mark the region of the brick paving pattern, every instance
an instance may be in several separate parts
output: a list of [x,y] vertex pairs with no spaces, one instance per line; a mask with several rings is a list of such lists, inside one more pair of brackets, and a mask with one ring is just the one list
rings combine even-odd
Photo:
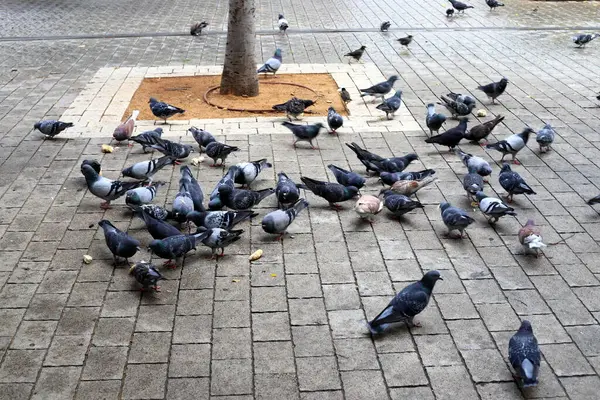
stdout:
[[[99,200],[88,192],[78,167],[84,158],[100,159],[105,177],[116,178],[123,167],[148,158],[137,146],[102,156],[98,145],[107,142],[114,125],[99,134],[44,141],[32,124],[43,118],[57,118],[68,112],[101,68],[214,66],[223,64],[225,35],[14,41],[8,37],[186,31],[191,21],[206,19],[215,33],[224,30],[227,5],[225,1],[82,2],[4,1],[0,53],[0,399],[332,399],[596,399],[600,390],[600,232],[597,211],[584,202],[600,192],[600,108],[594,99],[600,90],[599,41],[580,51],[570,41],[574,27],[598,25],[597,2],[559,3],[514,1],[490,14],[482,1],[452,22],[446,19],[444,2],[429,0],[422,4],[375,1],[279,3],[258,0],[257,29],[275,28],[275,15],[283,10],[292,27],[288,36],[262,34],[256,38],[260,59],[268,59],[276,45],[284,50],[284,64],[343,64],[343,53],[366,44],[365,64],[375,64],[383,76],[399,73],[405,108],[399,124],[376,121],[342,127],[339,136],[321,135],[317,140],[320,150],[292,149],[290,135],[275,130],[261,134],[260,121],[252,132],[230,131],[232,121],[210,122],[218,139],[242,148],[230,162],[269,158],[275,167],[262,173],[253,188],[273,187],[276,172],[332,180],[325,165],[332,163],[362,172],[364,168],[343,143],[354,141],[381,155],[418,153],[421,158],[408,169],[435,168],[439,180],[416,195],[426,208],[406,215],[400,223],[383,212],[372,226],[358,221],[349,201],[339,213],[329,209],[324,201],[308,193],[311,206],[289,229],[293,237],[277,243],[262,231],[259,218],[241,225],[246,232],[217,263],[203,258],[211,252],[202,247],[187,257],[182,268],[166,272],[161,292],[140,294],[126,267],[115,267],[96,223],[104,217],[147,244],[151,237],[119,200],[110,211],[99,210]],[[538,194],[515,198],[516,217],[506,217],[491,228],[478,210],[470,213],[476,220],[462,241],[447,239],[437,206],[441,200],[469,209],[460,181],[465,169],[455,155],[425,143],[424,106],[449,90],[472,93],[491,118],[499,113],[507,117],[492,135],[498,140],[528,124],[537,130],[547,121],[559,132],[552,151],[540,155],[534,140],[517,156],[523,165],[515,167]],[[443,275],[426,310],[416,318],[423,327],[408,329],[401,326],[373,340],[364,324],[386,305],[394,293],[434,268]],[[543,354],[539,386],[522,391],[513,383],[506,348],[521,319],[531,320]],[[540,258],[525,257],[515,235],[529,217],[541,226],[547,247]],[[490,106],[476,85],[507,76],[510,86],[497,105]],[[393,41],[404,33],[402,29],[383,34],[359,29],[377,27],[385,18],[416,35],[409,52]],[[169,205],[177,191],[178,169],[160,170],[155,179],[170,182],[159,193],[156,203]],[[492,162],[494,170],[487,193],[504,193],[498,183],[499,155],[468,143],[461,147]],[[194,171],[207,194],[225,170],[204,165]],[[353,32],[292,32],[295,27],[306,29],[340,28]],[[271,197],[255,209],[262,214],[276,207]],[[373,177],[364,192],[376,194],[382,186]],[[250,264],[247,256],[260,247],[264,258]],[[169,138],[193,143],[174,127]],[[92,264],[82,264],[83,253],[93,256]],[[135,259],[149,256],[142,250]]]

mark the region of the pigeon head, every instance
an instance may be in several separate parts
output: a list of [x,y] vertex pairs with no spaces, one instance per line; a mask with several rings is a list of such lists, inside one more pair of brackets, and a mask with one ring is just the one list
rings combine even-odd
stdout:
[[134,191],[131,191],[126,194],[126,203],[130,204],[139,205],[142,203],[138,193]]
[[413,38],[413,35],[407,35],[407,38]]
[[425,106],[429,109],[433,109],[431,108],[435,109],[435,105],[434,103],[430,103]]
[[283,14],[279,14],[278,17],[278,19],[280,19],[284,18],[284,15]]
[[314,125],[319,127],[319,130],[323,128],[324,128],[324,124],[319,122],[320,123],[317,123]]
[[390,195],[391,195],[395,194],[392,190],[384,188],[380,190],[379,195],[379,196],[383,195],[384,197],[384,198]]
[[403,92],[401,91],[403,90],[397,90],[395,94],[394,93],[394,97],[401,98]]
[[517,134],[522,137],[522,138],[525,143],[528,141],[530,133],[534,133],[533,129],[529,128],[531,127],[526,127],[520,134]]
[[282,50],[278,48],[278,50],[277,48],[274,54],[274,58],[278,58],[276,59],[281,60],[282,58]]
[[233,191],[233,187],[229,185],[222,185],[218,187],[219,194],[224,195],[228,195]]
[[523,320],[521,323],[521,325],[518,331],[520,333],[533,333],[533,331],[531,323],[527,320]]
[[475,195],[477,200],[480,201],[486,198],[487,196],[484,192],[480,191],[478,191]]
[[435,270],[426,273],[421,280],[422,284],[427,288],[431,289],[432,290],[438,280],[444,280],[441,276],[439,271]]
[[34,129],[39,129],[41,126],[41,122],[38,122],[34,124]]
[[362,45],[360,48],[360,50],[365,50],[366,48],[366,46]]
[[444,211],[451,206],[448,202],[443,202],[441,203],[440,203],[439,207],[443,213],[443,211]]
[[418,155],[415,153],[410,153],[403,157],[406,159],[407,163],[409,163],[411,162],[419,159]]
[[507,78],[503,77],[500,81],[501,83],[506,84],[509,82]]
[[510,172],[511,170],[511,168],[509,164],[507,163],[503,163],[503,165],[501,169],[501,172]]
[[160,252],[160,250],[164,248],[164,244],[162,240],[153,239],[150,243],[149,242],[148,249],[149,251],[154,253],[159,252]]
[[85,178],[87,182],[94,182],[99,179],[99,175],[96,171],[91,165],[87,164],[81,166],[81,171]]
[[351,198],[355,197],[358,195],[359,189],[353,186],[346,186],[344,190],[347,195]]
[[83,166],[86,165],[90,165],[100,176],[101,172],[101,164],[96,160],[89,160],[87,159],[83,161],[81,165],[82,172],[83,174]]
[[395,82],[399,79],[399,76],[395,75],[393,75],[387,79],[388,82],[393,84]]
[[526,226],[534,226],[535,224],[533,220],[534,219],[528,219],[525,225]]
[[328,109],[328,112],[335,112],[335,109],[334,108],[330,106]]
[[148,103],[151,104],[157,103],[158,101],[158,100],[152,97],[150,98]]

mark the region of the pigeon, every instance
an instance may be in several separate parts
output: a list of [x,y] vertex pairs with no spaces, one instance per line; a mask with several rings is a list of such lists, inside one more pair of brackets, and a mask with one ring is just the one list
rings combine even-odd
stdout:
[[413,36],[411,35],[407,35],[406,37],[400,38],[396,40],[402,45],[406,47],[408,47],[412,41],[413,40]]
[[353,142],[350,144],[346,143],[347,146],[354,151],[361,163],[366,167],[368,173],[369,171],[373,171],[377,173],[386,172],[402,172],[413,161],[417,160],[418,156],[413,152],[401,157],[383,158],[362,148]]
[[179,159],[183,159],[189,156],[190,152],[194,152],[192,145],[184,144],[177,143],[166,139],[159,138],[155,138],[153,143],[150,147],[157,150],[165,155],[169,156],[175,159],[174,163],[179,165]]
[[386,308],[375,317],[372,321],[368,322],[368,327],[372,334],[380,334],[392,324],[402,322],[406,323],[410,327],[418,327],[422,325],[414,322],[414,317],[423,311],[427,306],[431,296],[433,288],[438,280],[443,280],[438,271],[434,270],[426,273],[420,281],[412,283],[400,291],[391,301]]
[[136,119],[139,114],[139,110],[134,110],[131,115],[127,120],[116,127],[113,133],[113,139],[119,142],[124,141],[130,139],[133,133],[135,125]]
[[198,144],[200,154],[206,148],[209,143],[217,141],[216,140],[213,135],[207,131],[194,127],[190,127],[186,133],[191,132],[194,139]]
[[153,175],[161,169],[168,165],[172,164],[176,161],[173,157],[169,156],[164,156],[157,159],[146,161],[139,162],[129,167],[122,170],[122,174],[124,177],[128,177],[140,180],[148,180],[148,184],[152,183]]
[[278,27],[280,32],[285,33],[289,26],[288,21],[285,19],[283,14],[279,14],[278,17]]
[[358,49],[345,54],[344,56],[346,57],[350,57],[349,62],[353,59],[357,61],[358,63],[362,57],[365,51],[366,47],[366,46],[363,45]]
[[425,170],[409,172],[397,172],[393,173],[385,172],[381,172],[379,176],[381,181],[385,184],[391,186],[396,182],[402,180],[413,180],[418,181],[422,180],[427,177],[435,174],[435,170],[431,169],[425,169]]
[[273,73],[274,76],[278,70],[281,66],[282,62],[282,49],[276,49],[274,55],[266,61],[266,63],[257,70],[257,73]]
[[546,247],[542,240],[541,231],[539,227],[535,225],[534,221],[532,219],[528,219],[525,225],[519,230],[518,235],[519,241],[525,249],[526,253],[533,252],[537,258],[539,256],[539,252],[541,248]]
[[190,29],[190,34],[193,36],[200,36],[203,29],[207,27],[209,25],[207,22],[203,21],[202,22],[193,24]]
[[83,160],[81,166],[81,171],[83,174],[83,167],[84,165],[88,165],[92,167],[95,172],[99,175],[103,174],[102,173],[101,164],[96,160],[91,160],[85,159],[87,160]]
[[497,125],[503,121],[505,117],[498,114],[494,119],[478,125],[469,129],[463,136],[464,138],[473,142],[478,142],[482,139],[486,139],[491,133]]
[[420,181],[408,180],[400,180],[396,182],[391,186],[390,190],[396,193],[408,196],[412,196],[414,194],[422,188],[427,186],[436,181],[438,179],[435,177],[429,176]]
[[126,204],[130,207],[138,206],[146,204],[150,204],[154,199],[156,197],[157,189],[165,184],[161,182],[157,182],[151,185],[144,186],[128,190],[126,193],[125,200]]
[[221,159],[221,163],[219,165],[223,166],[227,157],[233,152],[240,150],[239,147],[226,145],[226,144],[216,141],[209,143],[206,147],[205,151],[207,156],[213,160],[213,164],[210,166],[217,167],[217,160]]
[[303,125],[293,124],[286,121],[281,124],[291,130],[296,139],[293,144],[295,148],[298,141],[307,141],[311,145],[312,149],[317,149],[312,142],[318,135],[320,131],[325,126],[321,123],[318,123],[310,125]]
[[164,264],[167,268],[173,269],[176,268],[176,259],[183,256],[190,251],[196,249],[197,243],[202,242],[210,233],[210,231],[204,231],[190,235],[184,235],[170,236],[163,239],[155,239],[151,241],[148,247],[151,254],[167,260]]
[[397,75],[392,75],[387,81],[381,82],[375,85],[365,89],[360,89],[361,97],[369,96],[373,96],[375,100],[379,98],[383,99],[388,93],[390,93],[393,88],[394,84],[399,78]]
[[238,167],[239,171],[234,180],[235,183],[248,186],[257,178],[259,174],[263,169],[272,168],[272,164],[266,161],[268,159],[261,159],[255,161],[240,163],[236,165]]
[[588,205],[592,205],[600,203],[600,195],[599,195],[590,199],[586,202]]
[[397,90],[395,94],[391,97],[387,99],[384,99],[382,103],[377,106],[376,108],[385,112],[387,120],[393,119],[394,115],[399,109],[401,105],[402,99],[402,90]]
[[180,185],[183,183],[186,189],[189,193],[191,197],[193,202],[193,206],[195,211],[205,211],[205,208],[203,204],[204,199],[204,195],[199,183],[194,177],[189,167],[187,166],[180,166]]
[[512,203],[514,194],[537,194],[531,188],[517,172],[512,171],[510,166],[508,163],[504,163],[502,167],[501,171],[499,175],[499,183],[508,193],[507,201]]
[[235,225],[260,215],[251,210],[243,210],[241,211],[213,211],[203,212],[193,211],[187,214],[187,220],[193,222],[198,227],[203,227],[208,229],[217,228],[228,230],[232,229]]
[[137,208],[134,214],[143,220],[150,235],[155,239],[163,239],[171,236],[182,235],[181,231],[174,226],[164,221],[155,218],[142,208]]
[[[340,95],[342,99],[346,104],[352,101],[352,100],[349,93],[345,88],[341,88],[340,91]],[[600,95],[598,96],[600,97]],[[600,98],[598,99],[600,100]]]
[[598,37],[600,37],[600,34],[596,33],[592,34],[580,34],[572,38],[573,42],[580,48],[585,46],[585,45],[593,40]]
[[74,126],[74,124],[69,122],[65,122],[54,120],[43,120],[34,124],[34,129],[38,130],[42,133],[48,138],[53,138],[60,133],[66,129]]
[[455,148],[455,152],[461,159],[463,163],[467,168],[467,170],[476,172],[483,177],[491,175],[492,169],[490,165],[487,161],[480,157],[467,153],[463,152],[459,147]]
[[440,205],[442,219],[444,223],[448,229],[448,235],[450,235],[453,231],[458,230],[460,233],[460,238],[462,238],[465,229],[471,224],[476,221],[471,217],[463,210],[457,207],[453,207],[447,202],[442,202]]
[[454,14],[454,9],[452,8],[450,8],[446,10],[446,14],[447,18],[451,18]]
[[600,95],[599,93],[596,97],[597,100],[600,100]]
[[160,286],[157,285],[158,281],[165,279],[156,268],[151,264],[145,261],[139,261],[131,267],[129,272],[133,275],[137,282],[142,285],[141,292],[149,289],[153,289],[156,291],[160,291]]
[[273,106],[272,107],[273,110],[284,112],[286,111],[286,107],[288,107],[288,103],[295,99],[303,104],[304,109],[305,109],[312,106],[317,103],[316,102],[310,99],[301,99],[293,97],[293,98],[285,102],[286,103],[277,104]]
[[537,132],[536,139],[537,143],[539,144],[540,152],[546,152],[550,150],[551,146],[554,141],[556,133],[550,124],[545,124],[544,128]]
[[217,260],[219,256],[224,256],[224,248],[234,242],[240,239],[240,237],[244,230],[227,230],[219,228],[212,228],[204,231],[207,235],[202,239],[202,243],[207,247],[211,248],[212,251],[210,259],[215,258],[215,249],[221,249],[221,254],[216,256]]
[[333,107],[329,107],[328,109],[327,122],[329,127],[331,131],[330,133],[336,133],[337,129],[341,128],[343,125],[343,121],[344,123],[342,116],[338,113],[336,111]]
[[446,96],[446,97],[459,103],[463,103],[469,106],[472,105],[476,106],[476,102],[475,98],[469,95],[465,95],[458,93],[453,92],[449,92]]
[[385,21],[381,23],[380,27],[380,31],[383,32],[387,32],[391,26],[391,23],[389,21]]
[[209,202],[209,210],[218,210],[223,207],[223,203],[221,200],[219,190],[220,187],[225,186],[233,188],[234,186],[234,180],[239,172],[239,169],[235,166],[231,166],[227,172],[219,181],[215,187],[212,191],[210,195]]
[[496,0],[486,0],[486,4],[490,7],[490,11],[493,11],[495,8],[504,6],[504,3],[501,3]]
[[366,219],[369,223],[373,223],[373,219],[374,215],[378,214],[383,208],[383,202],[377,197],[370,195],[362,195],[357,201],[354,207],[354,210],[358,215],[361,219]]
[[82,165],[81,171],[85,177],[87,186],[91,193],[106,201],[99,206],[104,209],[110,208],[110,202],[124,195],[128,190],[136,188],[142,185],[142,182],[137,181],[135,182],[124,182],[117,180],[112,180],[100,176],[91,165]]
[[508,206],[499,199],[498,198],[490,197],[486,195],[481,191],[476,193],[476,198],[479,203],[479,207],[482,212],[486,217],[490,223],[494,223],[498,221],[500,217],[507,215],[517,216],[517,215],[514,211],[514,209]]
[[272,109],[278,111],[285,112],[288,119],[292,122],[292,117],[297,120],[305,113],[305,109],[315,104],[314,100],[305,100],[294,97],[284,103],[272,106]]
[[285,210],[276,210],[266,215],[263,219],[261,224],[263,229],[266,233],[279,235],[277,240],[283,239],[287,229],[295,219],[300,212],[309,206],[309,203],[304,199],[299,199],[293,206]]
[[475,200],[477,192],[483,192],[484,188],[484,181],[482,176],[472,169],[469,169],[467,174],[463,177],[463,187],[467,193],[467,196],[473,201]]
[[139,144],[142,145],[143,152],[145,153],[147,148],[156,143],[156,139],[160,139],[163,132],[163,128],[158,127],[153,130],[143,132],[140,134],[130,137],[130,140]]
[[179,190],[174,199],[172,208],[172,212],[175,220],[181,223],[186,221],[187,214],[194,210],[194,202],[188,188],[187,183],[185,180],[180,179],[179,186]]
[[219,191],[220,199],[224,205],[233,210],[248,210],[257,205],[265,198],[274,193],[274,189],[270,188],[257,191],[239,189],[228,186],[220,186]]
[[316,195],[323,198],[328,201],[331,207],[339,208],[341,207],[335,203],[337,203],[349,200],[355,197],[360,189],[353,186],[345,186],[338,183],[332,183],[320,181],[306,177],[301,177],[301,179],[304,184],[301,188],[311,191]]
[[468,118],[462,118],[457,126],[449,129],[444,132],[444,133],[429,137],[424,141],[427,143],[437,144],[449,147],[449,152],[456,147],[461,140],[462,140],[467,129],[467,124]]
[[370,171],[379,172],[377,167],[374,163],[375,161],[380,162],[384,160],[384,158],[380,156],[363,149],[357,144],[354,141],[350,144],[346,143],[346,147],[347,146],[354,152],[361,163],[366,167],[367,173]]
[[140,242],[134,238],[128,235],[124,232],[115,227],[112,223],[104,219],[98,222],[98,224],[103,230],[107,246],[113,255],[115,267],[117,264],[117,257],[125,259],[128,264],[128,259],[134,256],[140,248]]
[[469,5],[466,4],[456,0],[449,0],[449,1],[452,5],[452,7],[458,11],[464,13],[465,10],[470,8],[474,8],[473,6]]
[[185,110],[175,106],[167,104],[167,103],[159,101],[156,99],[151,97],[149,100],[150,107],[152,114],[158,118],[163,119],[165,124],[167,123],[167,119],[177,114],[181,114],[185,113]]
[[419,202],[408,197],[404,195],[398,194],[388,189],[385,189],[381,191],[380,195],[383,195],[384,199],[384,206],[391,212],[396,216],[399,217],[417,208],[424,208],[424,206]]
[[338,183],[345,186],[353,186],[360,189],[365,185],[366,179],[362,176],[354,172],[349,171],[336,166],[332,164],[328,164],[327,168],[332,171]]
[[487,144],[486,148],[490,149],[494,149],[502,153],[503,155],[500,161],[501,163],[507,154],[512,154],[512,161],[515,165],[520,163],[514,158],[518,152],[525,147],[530,135],[534,131],[530,128],[525,128],[522,132],[518,134],[514,134],[510,136],[506,139],[492,144]]
[[444,105],[452,114],[453,118],[457,119],[460,116],[466,116],[470,114],[477,104],[473,103],[465,103],[460,101],[454,100],[445,96],[441,96],[443,103],[437,103]]
[[[504,77],[498,82],[494,82],[486,85],[478,86],[477,89],[483,91],[491,101],[493,105],[496,99],[505,92],[506,88],[508,84],[508,80]],[[486,0],[489,1],[496,1],[494,0]]]
[[294,203],[299,199],[299,190],[296,184],[284,173],[280,172],[278,175],[278,182],[275,191],[278,202],[278,208]]
[[427,106],[426,122],[426,126],[430,129],[430,135],[433,135],[434,130],[437,134],[447,119],[445,115],[440,113],[435,113],[435,104],[430,102]]
[[147,204],[136,207],[136,210],[142,210],[154,218],[163,221],[169,219],[174,219],[174,216],[172,212],[160,206],[152,204]]
[[516,373],[516,378],[518,378],[523,388],[535,386],[538,384],[538,376],[541,360],[541,355],[537,340],[533,333],[533,330],[530,321],[523,320],[518,331],[510,338],[508,351],[509,355],[509,360]]

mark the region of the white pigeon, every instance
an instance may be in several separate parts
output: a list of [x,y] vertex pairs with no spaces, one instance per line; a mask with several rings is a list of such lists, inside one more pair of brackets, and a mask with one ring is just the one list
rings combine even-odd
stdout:
[[355,205],[354,209],[361,219],[364,219],[372,223],[374,215],[378,214],[383,208],[383,202],[377,197],[370,195],[362,195],[357,201]]
[[280,32],[285,33],[289,26],[288,21],[285,19],[283,14],[279,14],[278,19],[278,25]]
[[490,165],[486,160],[482,158],[477,156],[473,156],[472,154],[466,153],[457,147],[455,148],[455,152],[461,159],[463,163],[469,171],[475,171],[480,175],[485,177],[492,174],[492,169]]
[[512,207],[510,207],[501,200],[497,198],[486,196],[482,191],[476,193],[476,197],[479,203],[479,207],[482,212],[486,217],[491,224],[497,222],[500,217],[507,215],[517,215]]
[[521,133],[512,135],[507,138],[496,143],[486,145],[486,149],[494,149],[502,153],[503,155],[500,161],[502,162],[507,154],[512,154],[512,162],[515,164],[519,164],[515,157],[518,152],[526,146],[529,136],[534,131],[530,128],[525,128]]

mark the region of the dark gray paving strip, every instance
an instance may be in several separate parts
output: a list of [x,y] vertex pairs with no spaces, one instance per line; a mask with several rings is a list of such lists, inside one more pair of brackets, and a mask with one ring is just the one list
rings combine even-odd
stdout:
[[[189,36],[189,32],[143,32],[141,33],[96,34],[69,35],[37,36],[28,37],[24,36],[6,37],[0,37],[0,42],[41,41],[64,40],[103,39],[129,38],[150,37],[170,37]],[[550,26],[546,27],[439,27],[435,28],[413,27],[401,27],[388,30],[391,32],[395,31],[404,32],[425,32],[448,31],[595,31],[600,30],[600,27],[590,26],[583,27],[579,26],[571,27]],[[349,28],[347,29],[296,29],[292,31],[288,31],[287,35],[304,34],[331,33],[355,33],[376,32],[380,29],[372,28]],[[255,33],[260,36],[279,35],[278,31],[270,30],[259,30]],[[225,35],[227,31],[212,31],[206,32],[201,36],[216,36]]]

